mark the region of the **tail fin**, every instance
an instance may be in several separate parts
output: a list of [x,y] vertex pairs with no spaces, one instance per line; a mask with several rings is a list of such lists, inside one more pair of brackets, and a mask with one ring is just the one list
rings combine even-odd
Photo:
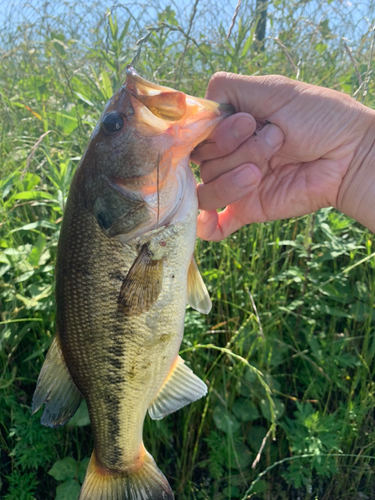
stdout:
[[136,471],[127,473],[113,472],[98,465],[95,456],[95,452],[92,454],[80,495],[79,500],[174,500],[174,495],[167,480],[157,466],[151,455],[146,450],[142,466]]

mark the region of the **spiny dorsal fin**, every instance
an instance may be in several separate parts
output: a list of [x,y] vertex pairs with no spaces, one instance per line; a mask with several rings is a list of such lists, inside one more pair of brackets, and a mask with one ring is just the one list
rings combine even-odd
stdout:
[[154,400],[151,404],[148,410],[150,417],[157,420],[162,418],[171,413],[176,411],[190,403],[206,395],[207,391],[207,387],[205,383],[195,375],[191,369],[185,365],[181,357],[178,356],[164,384]]
[[123,310],[128,315],[138,315],[150,309],[157,299],[160,293],[162,287],[163,273],[163,259],[157,260],[152,260],[152,254],[149,249],[147,244],[143,245],[139,254],[129,271],[123,282],[118,299],[119,308]]
[[41,424],[51,427],[56,427],[64,424],[73,416],[81,402],[82,398],[81,394],[75,385],[67,368],[59,344],[58,336],[56,335],[50,347],[38,378],[36,389],[33,397],[32,408],[32,413],[35,413],[45,402],[45,407],[41,419]]
[[204,314],[208,314],[210,312],[212,305],[207,289],[204,283],[193,256],[189,267],[188,274],[188,303],[191,307]]

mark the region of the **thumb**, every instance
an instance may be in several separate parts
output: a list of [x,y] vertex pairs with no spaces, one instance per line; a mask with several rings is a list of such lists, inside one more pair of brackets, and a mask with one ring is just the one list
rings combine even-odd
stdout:
[[306,85],[279,75],[263,76],[248,76],[222,72],[218,72],[213,75],[208,85],[206,94],[206,98],[220,103],[229,103],[233,105],[237,112],[246,112],[251,114],[258,119],[265,119],[274,113],[301,93],[301,88]]

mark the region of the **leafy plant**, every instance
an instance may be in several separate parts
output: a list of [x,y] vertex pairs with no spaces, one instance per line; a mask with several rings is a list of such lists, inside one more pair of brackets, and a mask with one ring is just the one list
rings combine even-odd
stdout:
[[77,500],[79,496],[81,485],[84,480],[88,464],[90,459],[88,458],[84,459],[80,462],[77,462],[73,457],[67,457],[54,463],[52,467],[48,472],[55,480],[61,482],[56,489],[56,500]]
[[292,453],[303,457],[306,455],[311,456],[310,467],[304,467],[303,461],[294,461],[289,465],[287,470],[282,474],[285,479],[295,487],[308,486],[311,488],[313,475],[315,471],[318,476],[329,477],[337,472],[335,458],[328,455],[331,453],[340,453],[340,438],[339,434],[340,424],[338,423],[334,414],[326,415],[321,415],[319,411],[314,411],[313,407],[311,403],[300,403],[296,402],[297,409],[294,413],[295,419],[285,418],[282,427],[286,432],[291,448]]

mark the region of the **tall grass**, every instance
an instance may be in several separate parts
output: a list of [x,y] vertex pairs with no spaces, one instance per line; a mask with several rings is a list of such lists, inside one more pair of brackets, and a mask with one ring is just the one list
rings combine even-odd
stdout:
[[[231,35],[226,39],[235,6],[206,0],[182,4],[157,2],[135,6],[126,3],[36,2],[4,2],[0,22],[0,160],[1,164],[0,197],[0,356],[1,498],[8,500],[53,499],[76,500],[92,446],[86,408],[82,406],[70,425],[60,429],[44,429],[39,422],[40,414],[30,416],[30,405],[36,379],[55,330],[54,269],[58,236],[70,181],[105,102],[124,80],[124,67],[132,61],[142,76],[196,95],[203,95],[210,76],[218,69],[256,75],[276,73],[349,93],[367,105],[374,106],[373,53],[374,2],[270,1],[264,51],[253,41],[256,27],[255,2],[242,2]],[[375,499],[374,362],[375,245],[373,235],[358,224],[334,210],[326,209],[310,216],[245,227],[222,243],[197,242],[197,259],[213,301],[213,310],[208,318],[188,309],[181,355],[210,388],[207,397],[160,421],[145,421],[145,443],[169,479],[178,499],[352,499]]]

